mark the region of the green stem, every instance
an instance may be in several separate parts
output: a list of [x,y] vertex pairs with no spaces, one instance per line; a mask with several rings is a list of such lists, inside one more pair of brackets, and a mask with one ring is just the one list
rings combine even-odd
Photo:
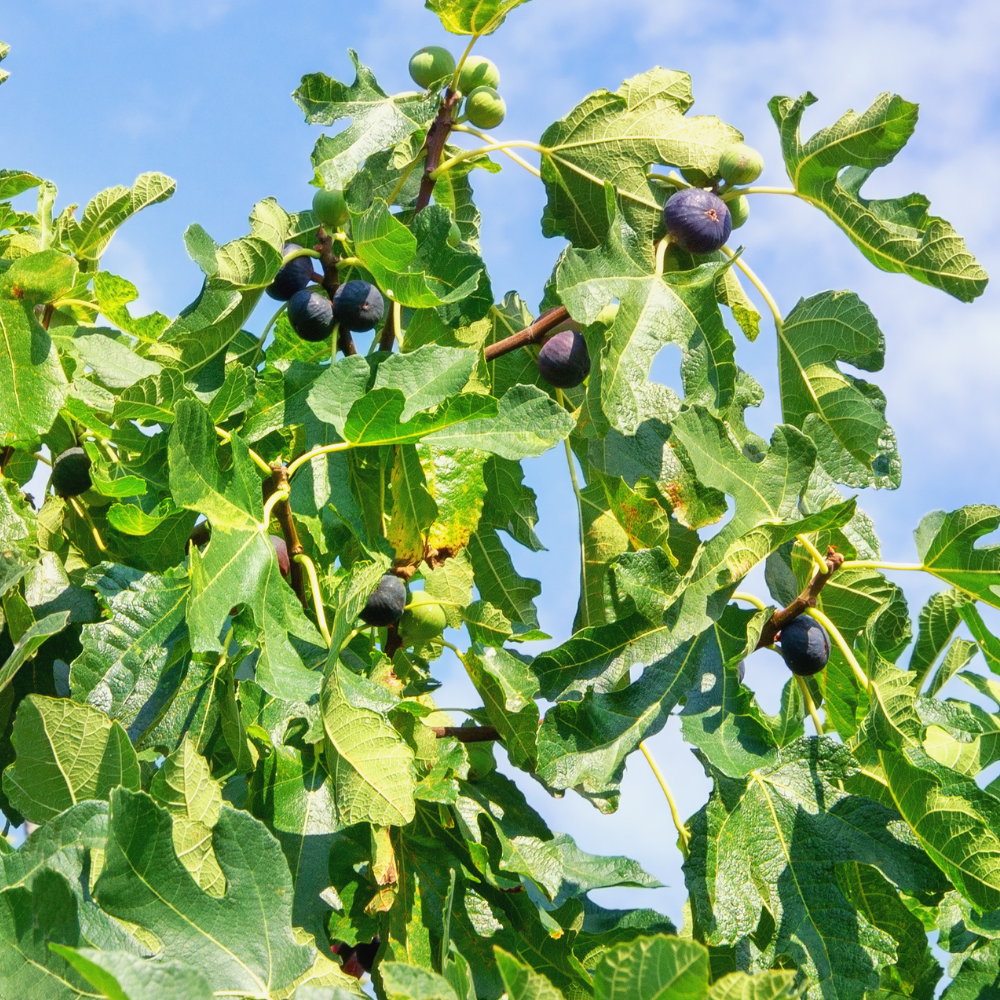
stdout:
[[[507,148],[502,148],[497,151],[502,152],[535,176],[541,178],[541,171],[517,154],[512,152]],[[457,124],[453,126],[453,131],[461,131],[475,136],[487,142],[492,143],[496,142],[490,136],[485,133],[466,124]]]
[[656,276],[662,276],[664,271],[666,253],[669,246],[669,237],[665,237],[656,243],[655,264],[654,272]]
[[893,562],[885,562],[878,560],[846,560],[843,564],[842,568],[867,568],[906,571],[922,571],[927,568],[922,564],[897,563]]
[[801,694],[803,698],[816,730],[817,737],[823,735],[823,727],[818,715],[816,707],[812,700],[809,690],[804,678],[799,675],[794,675]]
[[299,553],[293,558],[305,568],[309,581],[319,630],[327,647],[331,648],[332,638],[327,625],[320,587],[315,565],[309,556],[303,553]]
[[473,47],[480,36],[477,34],[473,34],[461,57],[456,66],[454,74],[448,89],[454,92],[457,88],[458,81],[465,63]]
[[[580,536],[581,566],[581,602],[583,613],[583,622],[585,626],[590,624],[589,610],[586,580],[586,555],[583,508],[583,502],[575,467],[573,452],[568,437],[564,439],[564,444],[571,482],[577,504]],[[556,399],[563,408],[567,408],[562,389],[556,388]]]
[[726,191],[720,195],[723,201],[727,201],[740,195],[745,194],[772,194],[798,196],[799,192],[793,188],[784,188],[764,186],[752,186],[740,188],[738,187]]
[[867,691],[872,683],[861,667],[852,650],[837,627],[824,613],[814,608],[807,608],[805,612],[819,622],[833,638],[851,667],[860,685]]
[[287,308],[288,303],[284,302],[268,321],[262,333],[258,339],[254,355],[249,367],[255,369],[258,362],[264,341],[274,325]]
[[674,798],[667,782],[646,742],[641,741],[639,747],[650,766],[667,800],[673,822],[677,831],[682,855],[686,858],[689,852],[690,833],[681,820]]
[[386,201],[386,205],[392,205],[399,194],[416,165],[423,160],[426,155],[426,146],[422,147],[417,156],[410,161],[404,169],[397,184]]
[[740,268],[762,296],[771,311],[780,337],[783,332],[783,320],[782,315],[775,300],[763,282],[743,260],[742,257],[737,257],[735,253],[724,245],[722,249],[725,254],[735,261],[736,266]]
[[526,140],[516,140],[492,144],[472,150],[466,150],[446,161],[430,173],[430,177],[435,180],[459,163],[476,156],[487,154],[491,152],[504,151],[509,148],[529,148],[541,153],[544,149],[537,144]]
[[262,517],[261,528],[263,531],[267,531],[270,521],[273,509],[278,503],[289,498],[289,494],[287,490],[277,490],[269,496],[264,505]]
[[291,261],[303,257],[308,257],[319,258],[321,254],[317,251],[309,248],[300,248],[283,257],[282,260],[282,266],[286,265]]
[[752,604],[760,610],[765,611],[768,607],[762,599],[751,593],[747,592],[738,591],[733,593],[732,599],[746,602]]

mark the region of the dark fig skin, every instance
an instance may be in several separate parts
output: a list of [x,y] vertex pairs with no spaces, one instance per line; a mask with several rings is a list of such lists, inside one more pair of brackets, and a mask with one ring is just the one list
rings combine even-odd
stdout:
[[384,298],[375,286],[362,280],[351,280],[338,287],[333,299],[333,317],[341,326],[354,332],[364,332],[372,330],[382,318],[385,306]]
[[271,534],[269,537],[276,554],[281,575],[287,579],[290,571],[290,560],[286,544],[283,537]]
[[301,339],[311,342],[319,342],[330,336],[333,326],[333,312],[330,300],[326,294],[303,289],[295,293],[289,301],[287,312],[289,321],[294,331]]
[[66,498],[78,496],[91,487],[92,483],[90,473],[91,461],[82,447],[74,447],[64,451],[54,460],[51,478],[52,487],[58,496]]
[[819,622],[807,615],[800,615],[782,629],[779,637],[781,645],[781,654],[792,673],[801,676],[811,676],[823,670],[828,662],[830,651],[830,640],[826,631]]
[[376,935],[370,943],[359,943],[353,946],[340,942],[331,945],[331,950],[342,958],[342,970],[348,975],[361,979],[366,973],[370,973],[380,945],[380,936]]
[[738,676],[739,680],[742,685],[745,675],[745,661],[741,661],[737,664]]
[[538,366],[540,374],[551,385],[558,388],[572,388],[580,385],[589,374],[591,365],[586,343],[582,335],[577,330],[567,329],[552,336],[543,346],[538,357]]
[[732,217],[726,203],[711,191],[699,188],[686,188],[677,192],[668,199],[664,207],[664,223],[670,239],[684,250],[694,254],[708,254],[719,250],[727,241],[732,230]]
[[406,587],[402,580],[391,574],[384,574],[376,589],[369,597],[359,616],[366,624],[377,627],[384,627],[398,623],[403,615],[406,603]]
[[[313,266],[313,258],[308,256],[296,258],[281,267],[277,273],[273,281],[266,290],[268,295],[272,298],[279,301],[289,301],[295,294],[308,286],[312,280]],[[294,244],[285,244],[282,254],[283,257],[303,248]]]

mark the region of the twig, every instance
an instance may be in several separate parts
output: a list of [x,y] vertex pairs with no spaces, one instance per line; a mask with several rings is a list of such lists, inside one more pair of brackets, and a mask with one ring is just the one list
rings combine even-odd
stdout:
[[[307,601],[302,563],[294,558],[305,551],[299,539],[293,519],[289,500],[285,499],[274,504],[273,512],[280,524],[290,563],[289,577],[291,585],[304,608],[307,607]],[[276,462],[271,465],[271,479],[262,481],[263,498],[266,503],[272,494],[279,491],[290,493],[289,473],[285,465]]]
[[382,329],[379,340],[379,350],[383,352],[392,352],[396,338],[395,307],[394,302],[388,311],[388,315],[385,323]]
[[557,306],[545,312],[528,327],[504,339],[487,346],[484,350],[485,358],[488,362],[527,345],[540,343],[552,329],[569,319],[569,314],[564,306]]
[[[322,286],[332,302],[340,284],[338,267],[339,259],[333,252],[333,236],[327,235],[321,227],[318,231],[316,248],[319,253],[319,259],[323,268]],[[342,324],[339,330],[337,346],[345,356],[356,355],[357,350],[350,332]]]
[[418,195],[415,205],[414,214],[418,213],[429,204],[436,181],[433,175],[439,166],[444,148],[454,123],[454,110],[461,100],[461,94],[450,87],[446,91],[437,116],[428,131],[424,144],[427,152]]
[[437,738],[451,737],[463,743],[470,743],[496,741],[500,738],[497,728],[490,726],[477,726],[475,727],[429,727],[435,734]]
[[833,546],[828,546],[825,562],[827,567],[827,573],[817,572],[803,592],[783,610],[776,611],[764,625],[756,648],[763,648],[773,645],[778,634],[784,626],[801,615],[809,608],[815,607],[819,594],[834,572],[841,567],[844,561],[844,556],[836,552]]

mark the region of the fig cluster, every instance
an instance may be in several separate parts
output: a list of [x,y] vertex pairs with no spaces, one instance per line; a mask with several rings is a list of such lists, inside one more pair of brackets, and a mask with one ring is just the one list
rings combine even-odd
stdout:
[[54,459],[51,476],[51,484],[56,495],[65,498],[77,497],[91,487],[92,481],[90,474],[91,460],[82,447],[73,447],[64,451]]
[[[483,56],[468,55],[463,63],[455,84],[455,89],[465,98],[462,119],[481,129],[492,129],[501,124],[505,117],[506,105],[497,90],[500,80],[499,70],[491,60]],[[451,52],[441,46],[426,46],[415,53],[410,59],[409,70],[411,77],[418,86],[427,89],[439,83],[450,83],[455,75],[457,64]]]
[[779,638],[781,646],[781,654],[792,673],[801,676],[811,676],[823,670],[827,664],[830,652],[830,639],[826,631],[820,623],[808,615],[800,615],[782,628]]

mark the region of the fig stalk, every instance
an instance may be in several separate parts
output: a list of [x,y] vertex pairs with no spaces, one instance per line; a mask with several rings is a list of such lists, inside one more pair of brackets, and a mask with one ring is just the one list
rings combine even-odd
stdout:
[[[333,238],[320,227],[318,234],[316,247],[320,255],[319,259],[323,268],[323,278],[321,284],[332,302],[340,284],[338,268],[339,260],[333,251]],[[337,337],[337,347],[346,356],[357,354],[357,349],[350,331],[341,325]]]
[[[304,609],[308,606],[302,565],[295,557],[305,552],[300,540],[293,519],[289,499],[285,498],[274,504],[273,513],[280,524],[290,563],[289,581]],[[290,481],[287,468],[282,462],[271,463],[271,478],[262,481],[262,493],[265,504],[276,491],[290,493]]]

